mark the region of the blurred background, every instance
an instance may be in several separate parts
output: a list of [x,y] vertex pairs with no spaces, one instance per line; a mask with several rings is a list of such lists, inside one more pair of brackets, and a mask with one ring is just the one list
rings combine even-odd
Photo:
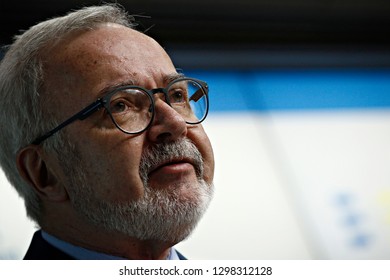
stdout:
[[[298,0],[245,0],[183,1],[131,0],[119,2],[138,20],[138,29],[157,39],[166,49],[177,67],[183,69],[185,74],[207,81],[210,87],[211,112],[204,125],[214,146],[216,159],[215,198],[209,210],[192,236],[176,247],[189,259],[390,259],[390,2],[386,0],[324,0],[320,1]],[[42,0],[25,2],[4,0],[0,4],[0,43],[3,47],[11,43],[14,35],[38,22],[99,1]],[[22,202],[0,171],[0,259],[22,259],[35,228],[26,218]]]

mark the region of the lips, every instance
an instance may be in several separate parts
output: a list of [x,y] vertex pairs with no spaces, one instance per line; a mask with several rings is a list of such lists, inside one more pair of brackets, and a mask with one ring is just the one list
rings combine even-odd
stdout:
[[187,158],[180,158],[178,159],[171,159],[167,161],[162,162],[156,165],[151,167],[149,172],[148,173],[149,176],[158,171],[163,169],[167,171],[174,172],[179,172],[184,171],[184,169],[189,167],[190,164],[194,168],[195,164],[191,159]]

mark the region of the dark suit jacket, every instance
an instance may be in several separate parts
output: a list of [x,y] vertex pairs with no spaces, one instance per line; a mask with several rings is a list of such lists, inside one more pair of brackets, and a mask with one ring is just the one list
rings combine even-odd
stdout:
[[[40,230],[35,232],[33,238],[26,254],[23,260],[74,260],[74,258],[63,252],[50,244],[42,238],[41,232]],[[187,260],[184,256],[177,251],[176,251],[178,255],[180,260]]]

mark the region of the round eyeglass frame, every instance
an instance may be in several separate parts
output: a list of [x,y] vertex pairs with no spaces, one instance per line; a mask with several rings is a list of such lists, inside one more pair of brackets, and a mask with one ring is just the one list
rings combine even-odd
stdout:
[[[209,91],[208,84],[201,80],[193,78],[185,77],[180,77],[172,81],[164,88],[157,88],[149,90],[139,86],[130,85],[118,87],[110,91],[105,95],[92,103],[77,113],[60,124],[56,127],[46,133],[32,141],[31,144],[38,145],[68,125],[72,123],[77,120],[84,120],[101,108],[105,108],[110,116],[111,120],[119,130],[127,134],[139,134],[143,132],[149,128],[152,123],[154,119],[155,113],[155,107],[154,94],[163,93],[165,98],[166,103],[173,108],[169,100],[168,91],[172,85],[178,82],[184,81],[188,81],[193,82],[199,85],[203,93],[202,97],[204,96],[206,99],[206,106],[204,116],[199,120],[195,122],[184,121],[188,124],[196,125],[204,121],[208,114],[209,108],[209,96],[208,98]],[[134,132],[129,132],[120,127],[117,123],[112,115],[108,106],[110,100],[113,95],[117,92],[126,89],[138,89],[143,91],[147,94],[150,99],[152,108],[152,116],[147,126],[141,130]]]

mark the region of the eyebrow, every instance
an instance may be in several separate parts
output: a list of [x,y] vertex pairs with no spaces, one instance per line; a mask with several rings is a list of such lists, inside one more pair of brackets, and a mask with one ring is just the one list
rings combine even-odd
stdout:
[[110,92],[120,87],[125,86],[131,85],[135,85],[135,83],[133,79],[129,79],[118,83],[109,85],[104,87],[104,88],[100,90],[98,94],[98,98],[101,98]]
[[[120,87],[124,86],[133,85],[133,86],[138,85],[133,79],[129,79],[115,84],[109,85],[100,90],[98,94],[98,98],[100,98],[104,96],[110,92]],[[176,72],[171,74],[163,76],[163,82],[165,86],[176,79],[180,78],[185,77],[185,75],[181,73],[176,73]]]
[[181,73],[174,73],[164,76],[163,81],[165,85],[166,85],[175,80],[176,79],[184,77],[185,75]]

